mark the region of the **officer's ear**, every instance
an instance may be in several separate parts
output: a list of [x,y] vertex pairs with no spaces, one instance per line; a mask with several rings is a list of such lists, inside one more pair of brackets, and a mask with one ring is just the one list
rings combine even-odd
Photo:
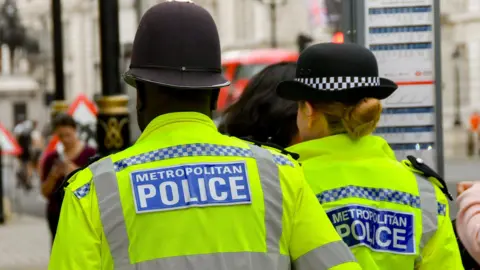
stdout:
[[215,111],[217,108],[217,103],[219,95],[220,89],[214,89],[216,90],[212,90],[211,101],[210,108],[211,106],[211,111]]

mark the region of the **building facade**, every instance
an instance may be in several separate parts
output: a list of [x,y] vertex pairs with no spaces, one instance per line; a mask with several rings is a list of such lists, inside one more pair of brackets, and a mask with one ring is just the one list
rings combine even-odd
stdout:
[[[63,44],[65,87],[65,100],[70,102],[81,93],[92,99],[101,92],[100,55],[100,45],[98,11],[98,0],[62,0]],[[26,113],[29,119],[38,120],[41,125],[48,121],[49,115],[48,107],[44,99],[45,93],[53,93],[54,89],[53,59],[51,5],[49,0],[17,0],[16,2],[22,22],[30,35],[40,42],[40,55],[34,59],[29,59],[24,70],[28,70],[28,75],[38,83],[38,93],[37,104],[27,106],[28,108],[32,107],[32,113]],[[122,49],[132,42],[138,21],[135,5],[136,0],[119,0],[120,41]],[[10,123],[9,117],[2,114],[1,122]],[[26,74],[26,71],[18,70],[14,73]],[[8,55],[8,48],[1,53]],[[19,62],[24,63],[27,59],[19,59]],[[7,72],[2,72],[2,76],[7,76]],[[19,58],[23,57],[20,53]]]
[[[278,47],[297,49],[296,39],[298,34],[303,33],[310,35],[317,42],[330,40],[331,34],[323,15],[326,7],[321,5],[316,7],[318,12],[312,12],[311,0],[270,0],[279,3],[276,13],[275,27],[272,27],[272,19],[268,0],[193,0],[197,4],[209,10],[217,23],[224,51],[253,48],[264,48],[270,46],[274,29]],[[442,75],[444,123],[446,131],[454,127],[455,119],[459,117],[464,127],[468,124],[468,116],[475,110],[480,110],[480,75],[480,36],[480,0],[441,0],[442,44]],[[69,103],[80,93],[92,98],[101,91],[100,56],[99,24],[98,19],[98,0],[62,0],[63,17],[64,61],[66,98]],[[49,114],[43,100],[43,93],[54,91],[50,5],[46,5],[46,0],[17,0],[17,5],[23,22],[29,32],[40,41],[41,55],[25,64],[25,59],[16,59],[14,65],[20,67],[13,73],[8,68],[8,50],[2,49],[2,64],[0,82],[1,89],[1,76],[12,82],[13,77],[23,77],[22,87],[27,85],[37,89],[21,92],[27,96],[32,108],[26,117],[45,122]],[[121,58],[122,70],[126,70],[129,63],[127,52],[131,46],[140,16],[153,5],[164,0],[119,0],[119,5]],[[15,93],[8,113],[0,109],[0,120],[8,126],[13,124],[12,107],[19,108],[18,102],[22,97]],[[133,98],[133,89],[126,87],[126,92]],[[132,117],[131,128],[136,129],[135,117]],[[312,14],[318,14],[317,21],[313,23]],[[6,96],[6,92],[0,89],[0,95]],[[134,111],[134,102],[130,102],[131,110]]]
[[[217,24],[221,39],[221,43],[223,51],[254,48],[266,48],[271,46],[272,32],[272,23],[278,46],[284,48],[297,49],[296,40],[298,34],[303,33],[313,36],[316,41],[326,41],[330,39],[330,35],[324,26],[326,22],[324,17],[322,22],[315,24],[310,23],[310,16],[307,7],[308,3],[313,2],[309,0],[194,0],[195,3],[204,7],[211,13]],[[164,1],[162,0],[140,0],[139,8],[142,14],[150,7],[157,3]],[[276,20],[272,20],[270,7],[269,3],[274,2],[278,3],[276,13]],[[319,13],[324,12],[325,6],[319,5]]]
[[444,112],[444,123],[446,128],[450,128],[454,126],[456,118],[458,118],[457,111],[460,111],[460,120],[463,127],[468,126],[468,119],[471,113],[475,111],[480,111],[480,68],[480,1],[474,0],[442,0],[442,64]]

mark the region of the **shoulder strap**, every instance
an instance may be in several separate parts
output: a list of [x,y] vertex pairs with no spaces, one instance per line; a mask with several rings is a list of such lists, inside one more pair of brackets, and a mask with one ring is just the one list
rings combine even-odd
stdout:
[[[436,185],[437,185],[449,200],[452,201],[453,197],[448,190],[448,189],[447,185],[442,177],[427,165],[424,163],[422,159],[414,157],[415,156],[407,156],[407,160],[408,160],[411,166],[415,171],[416,172],[420,174],[425,178],[429,180],[431,179],[429,178],[433,178],[437,181],[431,181]],[[405,165],[409,165],[408,163]]]
[[95,162],[101,159],[103,157],[99,155],[95,155],[95,156],[89,158],[87,164],[81,167],[80,167],[73,171],[65,177],[64,178],[62,181],[61,185],[54,191],[57,192],[63,192],[64,189],[70,184],[69,179],[75,175],[77,173],[82,170],[86,168]]

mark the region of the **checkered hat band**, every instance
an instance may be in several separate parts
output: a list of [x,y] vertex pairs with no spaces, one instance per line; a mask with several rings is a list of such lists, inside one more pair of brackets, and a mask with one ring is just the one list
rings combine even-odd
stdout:
[[294,80],[319,90],[331,91],[338,90],[342,90],[354,88],[363,87],[380,86],[380,77],[322,77],[320,78],[297,78]]

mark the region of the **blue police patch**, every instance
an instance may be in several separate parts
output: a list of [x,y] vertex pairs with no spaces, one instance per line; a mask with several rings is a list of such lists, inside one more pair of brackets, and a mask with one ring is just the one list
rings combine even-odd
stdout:
[[414,214],[395,211],[386,211],[358,205],[349,205],[347,206],[329,210],[327,214],[337,231],[344,241],[349,247],[353,247],[363,245],[375,251],[402,254],[416,254],[416,249],[414,228]]
[[132,188],[137,213],[164,211],[172,210],[191,207],[198,207],[243,204],[251,204],[251,194],[245,162],[229,162],[227,163],[215,163],[187,164],[176,166],[136,171],[130,174],[131,178]]

